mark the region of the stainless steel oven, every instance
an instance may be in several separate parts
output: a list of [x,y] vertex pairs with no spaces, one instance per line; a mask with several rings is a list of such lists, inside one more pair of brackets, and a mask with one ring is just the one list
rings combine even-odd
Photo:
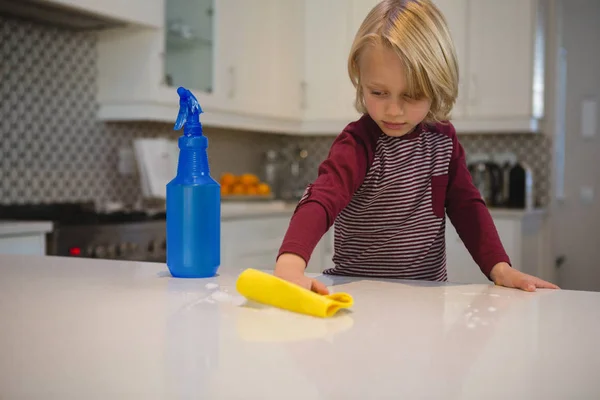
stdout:
[[21,220],[41,220],[52,221],[54,225],[53,231],[47,235],[47,254],[60,256],[159,262],[166,262],[166,217],[164,212],[134,211],[123,210],[112,212],[97,212],[90,203],[51,203],[53,204],[8,205],[0,206],[0,219]]

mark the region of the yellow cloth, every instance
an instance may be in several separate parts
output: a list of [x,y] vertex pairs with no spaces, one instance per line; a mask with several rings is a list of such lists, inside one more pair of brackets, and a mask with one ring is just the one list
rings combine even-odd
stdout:
[[237,279],[236,288],[239,293],[248,299],[260,303],[299,313],[320,317],[329,317],[334,315],[340,308],[350,308],[353,304],[353,297],[346,293],[336,293],[328,295],[321,295],[270,274],[250,268],[243,271]]

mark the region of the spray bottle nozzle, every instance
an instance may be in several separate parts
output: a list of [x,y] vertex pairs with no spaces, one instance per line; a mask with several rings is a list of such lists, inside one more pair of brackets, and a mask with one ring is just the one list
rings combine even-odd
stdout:
[[184,127],[184,136],[203,136],[202,127],[200,120],[200,115],[203,111],[195,96],[187,89],[183,87],[178,87],[177,92],[180,98],[180,106],[179,111],[175,125],[174,130],[178,130]]

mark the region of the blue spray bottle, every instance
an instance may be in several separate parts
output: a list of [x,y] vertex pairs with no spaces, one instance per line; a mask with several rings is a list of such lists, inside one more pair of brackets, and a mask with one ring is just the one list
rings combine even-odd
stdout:
[[176,90],[180,98],[180,107],[174,129],[178,130],[184,127],[184,134],[178,139],[179,153],[177,176],[167,184],[166,204],[167,248],[167,265],[172,276],[182,278],[203,278],[215,276],[220,264],[220,237],[221,209],[220,186],[210,175],[207,152],[208,140],[203,134],[200,115],[203,111],[194,95],[187,89],[180,87]]

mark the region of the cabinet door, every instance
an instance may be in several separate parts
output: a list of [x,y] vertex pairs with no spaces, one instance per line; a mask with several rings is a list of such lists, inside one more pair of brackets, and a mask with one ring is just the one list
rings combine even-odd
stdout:
[[532,106],[534,59],[534,39],[536,16],[536,0],[470,0],[468,11],[468,29],[469,37],[468,60],[468,116],[473,118],[528,117],[532,115]]
[[240,3],[238,0],[214,0],[215,7],[214,54],[214,99],[215,103],[227,108],[228,110],[235,111],[239,110],[239,86],[238,88],[239,76],[238,66],[242,58],[242,49],[245,44],[244,39],[243,23],[247,6],[247,2]]
[[239,103],[242,112],[246,112],[255,115],[270,115],[276,102],[274,95],[276,91],[276,83],[272,79],[276,71],[276,63],[271,61],[278,57],[275,45],[275,22],[277,15],[274,0],[255,0],[243,2],[234,1],[235,7],[241,10],[243,18],[239,25],[231,28],[237,33],[236,48],[239,56],[234,64],[235,98]]
[[306,67],[305,71],[307,100],[306,104],[305,115],[307,122],[316,121],[349,121],[360,117],[353,107],[354,103],[355,91],[347,72],[347,60],[351,44],[351,34],[352,9],[350,0],[306,0],[305,41]]
[[459,71],[459,94],[452,113],[452,118],[461,118],[465,116],[466,112],[466,99],[469,97],[467,92],[468,88],[466,80],[468,76],[467,49],[468,45],[467,38],[467,0],[433,0],[446,19],[454,44],[457,55]]
[[165,56],[165,80],[168,86],[175,88],[180,86],[184,86],[196,92],[212,93],[214,84],[213,79],[213,17],[214,11],[213,0],[166,0]]
[[273,56],[260,60],[271,65],[270,76],[266,79],[271,83],[270,106],[272,114],[280,118],[293,119],[301,119],[303,110],[303,106],[306,101],[304,90],[304,39],[305,3],[301,1],[284,1],[276,0],[273,5],[274,11],[272,15],[273,19],[271,23],[274,28],[272,34],[274,49]]
[[46,255],[45,236],[44,232],[37,234],[30,234],[11,236],[0,236],[0,254],[36,255]]
[[477,265],[466,248],[449,219],[446,219],[446,247],[448,282],[468,284],[475,283],[482,283],[486,284],[490,282]]
[[522,231],[521,226],[522,224],[520,219],[505,219],[495,218],[494,221],[497,231],[504,248],[512,263],[515,269],[522,270],[521,251]]
[[245,218],[225,221],[222,225],[222,251],[223,257],[221,265],[224,269],[236,271],[251,268],[266,270],[272,270],[275,266],[276,257],[289,223],[290,215],[264,218]]

